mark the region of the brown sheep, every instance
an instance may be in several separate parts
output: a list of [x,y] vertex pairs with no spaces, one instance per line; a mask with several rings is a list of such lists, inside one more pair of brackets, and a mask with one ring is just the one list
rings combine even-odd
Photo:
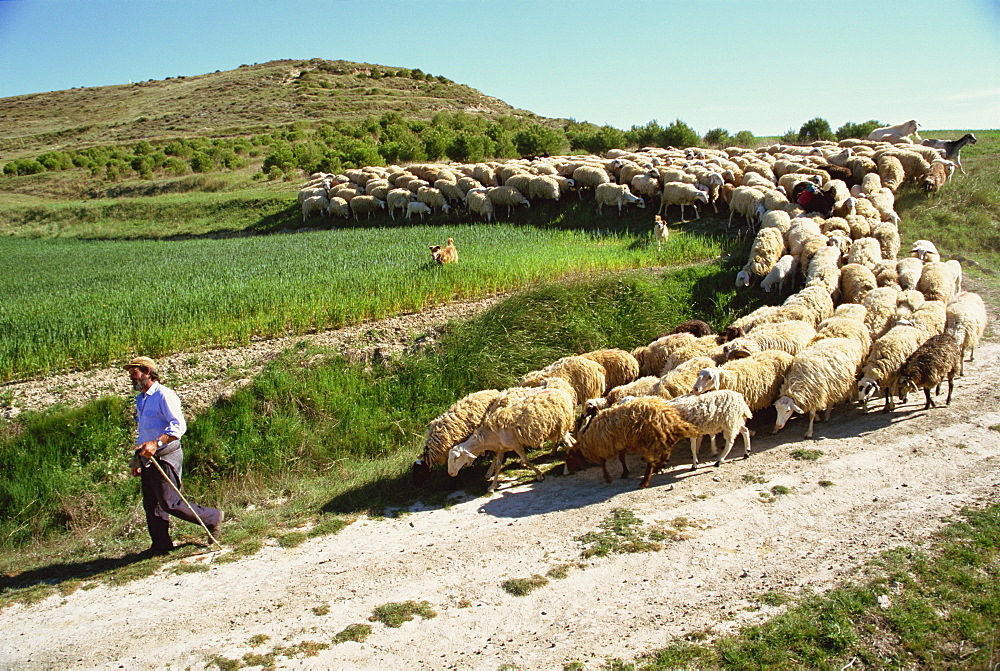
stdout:
[[932,387],[936,387],[935,395],[940,394],[940,385],[946,377],[949,389],[945,405],[950,405],[953,388],[953,378],[959,372],[962,356],[955,338],[949,334],[939,334],[930,338],[908,357],[899,370],[896,386],[900,401],[905,403],[908,391],[924,390],[926,402],[923,410],[936,406],[930,391]]
[[653,472],[666,464],[677,441],[699,435],[700,429],[682,419],[676,408],[665,399],[657,396],[646,396],[633,399],[607,409],[592,417],[578,435],[578,440],[567,452],[566,466],[569,473],[581,468],[585,461],[601,465],[605,482],[610,483],[611,479],[606,469],[606,460],[618,456],[623,466],[623,478],[628,476],[624,461],[624,453],[640,454],[647,464],[645,474],[639,486],[644,488],[648,487]]

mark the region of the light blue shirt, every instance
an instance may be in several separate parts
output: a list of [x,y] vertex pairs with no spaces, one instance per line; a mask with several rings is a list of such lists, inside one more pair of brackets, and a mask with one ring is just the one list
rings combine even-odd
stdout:
[[186,432],[186,424],[181,409],[181,402],[176,393],[155,381],[150,388],[136,397],[136,402],[138,433],[136,444],[157,440],[161,434],[168,434],[178,439]]

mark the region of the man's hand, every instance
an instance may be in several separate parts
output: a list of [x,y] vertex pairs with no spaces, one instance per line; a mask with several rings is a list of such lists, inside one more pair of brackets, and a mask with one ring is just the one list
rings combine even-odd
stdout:
[[148,458],[152,458],[157,449],[157,441],[153,440],[154,441],[148,441],[139,445],[137,451],[140,456]]

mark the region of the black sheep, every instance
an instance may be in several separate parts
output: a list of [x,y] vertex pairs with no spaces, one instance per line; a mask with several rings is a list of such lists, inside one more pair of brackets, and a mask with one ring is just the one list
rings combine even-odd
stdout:
[[830,175],[830,179],[839,179],[844,181],[848,187],[849,187],[857,183],[854,177],[853,171],[849,168],[839,166],[827,163],[817,166],[817,168],[826,172]]
[[682,333],[690,333],[698,337],[702,337],[713,334],[714,332],[711,326],[702,320],[692,319],[678,325],[668,332],[657,337],[663,337],[666,335],[672,335]]
[[955,338],[948,334],[940,334],[930,338],[914,351],[900,367],[896,385],[900,401],[905,403],[908,391],[924,390],[926,400],[925,409],[936,406],[930,391],[932,387],[936,388],[935,395],[939,394],[942,381],[947,377],[948,383],[948,393],[945,405],[950,405],[953,388],[953,377],[958,373],[961,362],[961,354]]

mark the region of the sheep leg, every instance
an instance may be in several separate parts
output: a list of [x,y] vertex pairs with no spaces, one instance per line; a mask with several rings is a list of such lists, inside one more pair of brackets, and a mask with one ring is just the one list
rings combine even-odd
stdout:
[[540,469],[539,469],[528,461],[524,453],[523,448],[516,451],[521,463],[527,468],[531,469],[536,475],[539,481],[544,481],[544,476]]
[[712,456],[716,456],[718,454],[718,450],[716,446],[716,434],[709,434],[711,451]]
[[702,437],[700,435],[690,437],[690,441],[692,457],[692,463],[691,470],[693,471],[697,469],[698,463],[698,458],[697,456],[701,441]]
[[[619,459],[622,469],[621,479],[625,479],[629,477],[629,473],[626,462],[626,457],[624,451],[619,451]],[[610,482],[610,479],[607,480]]]
[[722,452],[715,464],[716,467],[720,467],[730,452],[734,444],[737,435],[735,432],[730,435],[724,435],[726,443]]
[[645,473],[643,478],[640,483],[639,488],[647,488],[649,485],[651,477],[654,471],[654,463],[651,461],[647,461],[647,465]]
[[952,396],[953,386],[953,374],[950,373],[948,377],[948,392],[946,400],[946,405],[950,405],[951,400]]
[[748,459],[750,455],[752,450],[751,443],[751,432],[745,425],[739,430],[744,439],[745,451],[744,459]]
[[809,422],[806,434],[805,435],[806,438],[812,438],[814,431],[814,424],[816,416],[816,411],[812,410],[809,414]]
[[894,396],[893,389],[887,388],[883,391],[885,399],[885,404],[883,408],[883,412],[887,413],[895,409],[895,400]]
[[606,460],[602,460],[601,463],[603,478],[606,484],[611,484],[611,478],[608,472],[606,464]]
[[926,401],[924,409],[927,410],[932,407],[937,407],[933,399],[930,391],[930,387],[925,387],[924,389],[925,393],[925,397]]

